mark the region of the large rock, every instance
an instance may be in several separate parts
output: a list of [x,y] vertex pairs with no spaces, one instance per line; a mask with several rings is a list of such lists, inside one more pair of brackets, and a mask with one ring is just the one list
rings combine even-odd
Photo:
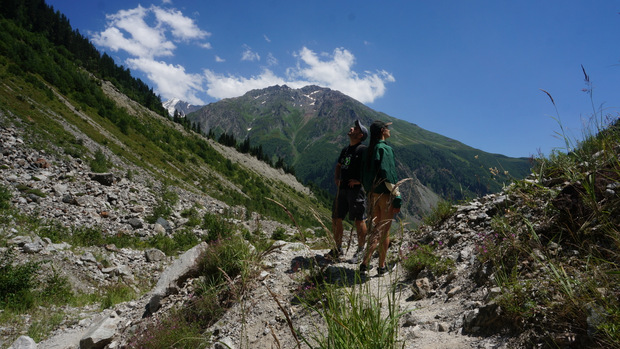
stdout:
[[27,336],[21,336],[8,348],[11,349],[36,349],[37,345],[33,339]]
[[79,349],[101,349],[111,342],[116,332],[117,326],[124,320],[116,312],[112,312],[109,317],[104,317],[103,319],[92,326],[80,341]]
[[92,173],[88,175],[92,180],[96,181],[103,185],[109,186],[113,185],[114,181],[114,175],[111,173]]
[[152,290],[150,300],[148,306],[148,312],[153,313],[159,309],[161,300],[165,297],[178,291],[178,287],[189,278],[197,275],[198,269],[199,256],[205,251],[208,246],[206,242],[202,242],[186,252],[182,255],[171,265],[163,272],[158,281],[156,287]]

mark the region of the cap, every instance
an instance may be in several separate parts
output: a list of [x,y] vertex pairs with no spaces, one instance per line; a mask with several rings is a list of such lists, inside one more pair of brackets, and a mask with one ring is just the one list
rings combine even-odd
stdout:
[[360,128],[361,131],[363,136],[362,137],[361,141],[363,142],[368,136],[368,132],[367,128],[364,125],[360,124],[362,123],[358,120],[355,121],[355,126]]
[[391,122],[385,122],[380,120],[376,120],[371,124],[370,129],[370,131],[372,135],[376,135],[380,134],[382,129],[387,127],[393,123]]

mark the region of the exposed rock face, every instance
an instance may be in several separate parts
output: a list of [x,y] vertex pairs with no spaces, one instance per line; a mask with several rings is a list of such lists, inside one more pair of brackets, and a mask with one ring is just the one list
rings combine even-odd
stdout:
[[206,250],[207,244],[203,242],[186,252],[173,263],[170,266],[161,276],[152,292],[151,293],[152,295],[149,301],[147,311],[153,313],[159,309],[161,300],[169,295],[173,293],[178,293],[179,288],[182,287],[186,280],[192,277],[197,278],[198,267],[197,262],[201,254]]
[[[172,235],[188,221],[180,215],[182,211],[195,208],[201,217],[206,213],[221,214],[230,208],[225,204],[207,196],[198,195],[176,188],[179,198],[169,219],[159,218],[155,224],[147,223],[147,217],[152,214],[162,187],[160,183],[138,169],[133,170],[132,181],[117,173],[92,173],[82,159],[61,158],[28,148],[17,129],[0,127],[0,185],[10,190],[12,195],[11,203],[21,214],[35,216],[52,230],[56,224],[73,229],[98,229],[104,234],[123,234],[147,239],[158,234]],[[130,286],[139,294],[143,292],[143,286],[154,287],[168,266],[173,264],[179,270],[167,272],[160,282],[167,285],[161,293],[157,287],[139,300],[117,306],[114,311],[119,315],[102,315],[96,305],[81,309],[66,307],[67,318],[40,347],[52,348],[77,348],[82,339],[82,347],[104,347],[118,342],[115,338],[132,320],[141,319],[149,302],[157,305],[152,296],[168,297],[174,285],[177,293],[195,268],[196,257],[206,247],[202,243],[178,259],[170,257],[155,249],[142,251],[108,245],[102,246],[78,247],[44,238],[11,224],[0,227],[0,237],[7,242],[7,248],[0,248],[0,254],[8,248],[15,252],[16,261],[51,261],[42,265],[42,272],[51,273],[51,268],[70,281],[75,290],[88,293],[121,283]],[[251,215],[249,220],[232,222],[253,232],[258,224],[269,235],[278,227],[293,230],[279,223],[262,220],[257,215]],[[0,326],[0,348],[13,344],[7,339],[14,338],[13,347],[24,347],[33,340],[24,337],[16,341],[14,328]],[[193,233],[200,238],[209,232],[194,226]],[[244,212],[237,208],[240,217],[245,217]],[[88,329],[96,332],[86,337]]]

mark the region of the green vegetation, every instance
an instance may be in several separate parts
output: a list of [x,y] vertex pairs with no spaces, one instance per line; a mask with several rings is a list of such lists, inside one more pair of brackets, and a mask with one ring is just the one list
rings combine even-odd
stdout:
[[103,292],[103,297],[100,301],[100,307],[102,310],[110,308],[117,304],[135,299],[137,296],[132,288],[121,283],[114,285],[104,288]]
[[174,256],[181,252],[186,251],[200,243],[200,239],[192,232],[188,230],[183,230],[174,233],[171,237],[164,234],[158,234],[148,239],[148,245],[160,250],[169,256]]
[[39,197],[46,197],[46,194],[41,191],[41,190],[33,188],[31,188],[27,186],[22,184],[19,184],[15,187],[22,193],[28,195],[28,194],[32,194]]
[[251,251],[248,243],[237,235],[211,242],[201,259],[200,266],[201,281],[187,306],[177,309],[162,319],[150,323],[131,339],[129,347],[134,348],[203,348],[209,345],[208,339],[204,336],[203,331],[218,320],[230,306],[239,300],[256,276],[256,267],[261,255]]
[[439,224],[452,215],[456,211],[456,207],[452,203],[448,201],[440,201],[433,209],[432,211],[423,218],[423,223],[429,226],[433,226]]
[[415,245],[411,250],[404,253],[401,263],[410,278],[415,279],[420,272],[425,269],[431,272],[436,277],[444,275],[455,269],[455,264],[453,260],[449,259],[442,259],[434,253],[435,246],[429,245]]
[[0,210],[5,210],[9,208],[10,206],[10,201],[12,197],[12,195],[9,189],[1,185],[0,186]]
[[352,286],[349,290],[341,289],[331,286],[324,288],[324,300],[321,307],[307,306],[314,311],[323,319],[327,331],[318,326],[308,338],[301,336],[303,342],[312,348],[331,349],[368,348],[378,348],[393,349],[402,347],[403,343],[398,340],[399,319],[404,313],[400,313],[396,301],[396,290],[389,293],[385,298],[379,296],[366,284]]
[[31,307],[33,302],[36,272],[39,268],[39,263],[33,262],[29,262],[18,266],[13,265],[13,257],[11,250],[7,250],[0,258],[0,306],[3,308],[10,307],[27,309]]
[[[519,181],[507,189],[507,194],[518,199],[519,204],[506,209],[492,219],[492,232],[480,237],[477,256],[481,262],[493,267],[496,285],[502,288],[495,301],[504,311],[504,320],[519,331],[544,328],[546,333],[572,332],[582,347],[618,347],[620,343],[620,332],[618,325],[620,309],[620,202],[616,187],[620,180],[620,162],[617,149],[620,144],[620,123],[617,117],[610,116],[607,122],[601,114],[594,132],[587,134],[581,142],[566,141],[567,152],[554,151],[548,158],[540,158],[534,172],[534,180]],[[554,336],[538,338],[549,346],[557,345]]]
[[101,149],[98,149],[95,153],[93,158],[90,162],[91,171],[97,173],[101,173],[108,172],[110,167],[109,162],[107,158]]
[[188,322],[181,312],[177,311],[168,316],[158,319],[151,323],[144,329],[129,340],[128,348],[141,348],[164,349],[170,348],[189,349],[197,349],[208,348],[209,344],[208,339],[203,335],[199,324]]
[[146,220],[149,223],[155,223],[159,218],[168,219],[172,212],[172,207],[178,202],[179,198],[177,193],[165,187],[161,192],[157,201],[157,203],[153,210],[152,214],[147,217]]
[[[103,146],[126,162],[140,166],[167,184],[181,187],[210,195],[233,206],[240,205],[266,216],[288,223],[288,215],[269,200],[276,198],[299,216],[299,224],[308,227],[313,219],[300,208],[311,206],[317,207],[320,214],[327,216],[328,210],[325,205],[310,197],[301,195],[291,188],[267,180],[228,159],[213,148],[208,139],[196,131],[196,127],[177,127],[160,105],[161,101],[138,80],[132,78],[126,69],[117,67],[109,56],[99,54],[85,38],[70,29],[65,17],[50,10],[42,1],[3,4],[8,9],[0,14],[0,75],[5,83],[0,94],[0,108],[10,117],[9,122],[16,126],[26,126],[33,146],[51,153],[58,153],[87,161],[93,172],[107,172],[112,168],[108,153],[103,151]],[[145,109],[128,110],[119,106],[102,91],[103,79],[112,83],[128,96],[156,112],[152,113]],[[92,153],[84,146],[84,140],[77,138],[65,130],[63,123],[69,123],[89,138],[100,144],[100,148]],[[165,218],[170,204],[162,199],[151,219]],[[248,140],[236,146],[258,156],[261,152],[260,146],[251,146]],[[42,18],[42,23],[34,24],[25,13],[32,13],[33,18]],[[58,27],[53,31],[47,30],[44,23],[55,23]],[[62,103],[58,98],[65,98],[72,106]]]
[[62,320],[64,315],[60,312],[52,315],[44,311],[50,306],[59,306],[75,302],[75,296],[67,279],[52,269],[51,274],[41,273],[43,262],[36,262],[30,261],[23,263],[16,262],[12,250],[8,249],[0,257],[0,323],[17,322],[22,314],[31,314],[35,320],[28,329],[28,335],[36,340],[40,340],[57,327]]

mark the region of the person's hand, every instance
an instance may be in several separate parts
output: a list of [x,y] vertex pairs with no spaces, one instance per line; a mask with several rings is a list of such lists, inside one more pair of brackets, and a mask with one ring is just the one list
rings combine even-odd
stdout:
[[392,216],[393,216],[400,212],[401,209],[400,208],[396,208],[392,207]]
[[350,188],[352,188],[356,185],[360,185],[362,183],[359,181],[354,179],[350,179],[348,184]]

